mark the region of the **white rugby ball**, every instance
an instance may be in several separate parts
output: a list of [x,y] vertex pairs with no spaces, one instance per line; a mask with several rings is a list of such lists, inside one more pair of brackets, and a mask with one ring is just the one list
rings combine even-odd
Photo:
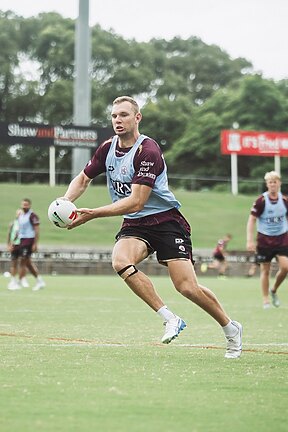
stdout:
[[55,199],[50,205],[48,209],[48,217],[51,222],[56,226],[60,228],[65,228],[73,222],[77,217],[77,209],[75,205],[71,201],[60,199]]

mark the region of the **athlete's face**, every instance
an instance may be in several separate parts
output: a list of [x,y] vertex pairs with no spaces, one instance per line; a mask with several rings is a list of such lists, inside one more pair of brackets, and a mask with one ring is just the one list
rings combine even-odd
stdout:
[[267,180],[266,184],[268,189],[269,193],[273,194],[278,193],[278,192],[280,189],[281,183],[279,179],[275,178],[276,179],[271,179]]
[[112,108],[112,122],[113,128],[115,132],[118,136],[129,136],[134,134],[138,130],[138,126],[142,116],[139,112],[136,113],[131,103],[127,101],[125,101],[118,104],[114,104]]
[[31,204],[27,201],[23,200],[21,204],[21,208],[24,213],[26,213],[30,210]]

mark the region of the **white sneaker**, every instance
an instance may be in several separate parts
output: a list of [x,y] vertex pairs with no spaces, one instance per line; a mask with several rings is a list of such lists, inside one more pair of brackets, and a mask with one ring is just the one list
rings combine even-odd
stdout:
[[234,358],[238,358],[241,356],[242,348],[242,326],[239,322],[233,321],[232,322],[238,330],[238,331],[235,336],[231,337],[232,336],[226,336],[227,344],[226,352],[225,354],[225,358],[234,359]]
[[37,281],[36,285],[32,288],[32,291],[37,291],[44,288],[46,285],[44,281],[42,279],[41,281]]
[[29,286],[29,284],[26,278],[24,277],[20,279],[20,283],[23,288],[28,288]]
[[272,303],[274,307],[278,307],[280,306],[280,302],[278,297],[275,291],[274,293],[270,288],[269,291],[271,297]]
[[13,280],[14,281],[10,281],[7,288],[12,291],[21,289],[21,287],[18,282]]
[[180,332],[186,327],[186,323],[180,317],[176,316],[176,317],[169,320],[165,323],[164,322],[165,328],[165,333],[163,337],[162,338],[162,343],[168,344],[179,335]]

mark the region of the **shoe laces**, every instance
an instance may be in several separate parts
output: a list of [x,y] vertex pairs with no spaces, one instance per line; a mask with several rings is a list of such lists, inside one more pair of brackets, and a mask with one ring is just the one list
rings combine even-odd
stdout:
[[163,325],[165,326],[166,330],[172,328],[179,327],[179,319],[175,317],[176,318],[171,318],[171,319],[164,322]]

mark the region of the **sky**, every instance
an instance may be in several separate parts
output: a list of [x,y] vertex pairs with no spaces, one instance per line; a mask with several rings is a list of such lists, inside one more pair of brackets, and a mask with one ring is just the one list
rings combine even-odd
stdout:
[[[141,2],[133,0],[90,0],[90,25],[99,24],[105,31],[110,29],[127,39],[135,39],[139,41],[148,41],[153,38],[163,38],[169,40],[176,36],[186,39],[192,36],[198,37],[207,44],[217,45],[223,50],[227,52],[232,59],[242,57],[251,62],[256,72],[261,72],[265,78],[276,80],[288,79],[288,0],[158,0],[145,0]],[[11,10],[24,17],[36,16],[38,13],[56,11],[64,17],[77,18],[79,7],[79,0],[0,0],[0,11]]]

